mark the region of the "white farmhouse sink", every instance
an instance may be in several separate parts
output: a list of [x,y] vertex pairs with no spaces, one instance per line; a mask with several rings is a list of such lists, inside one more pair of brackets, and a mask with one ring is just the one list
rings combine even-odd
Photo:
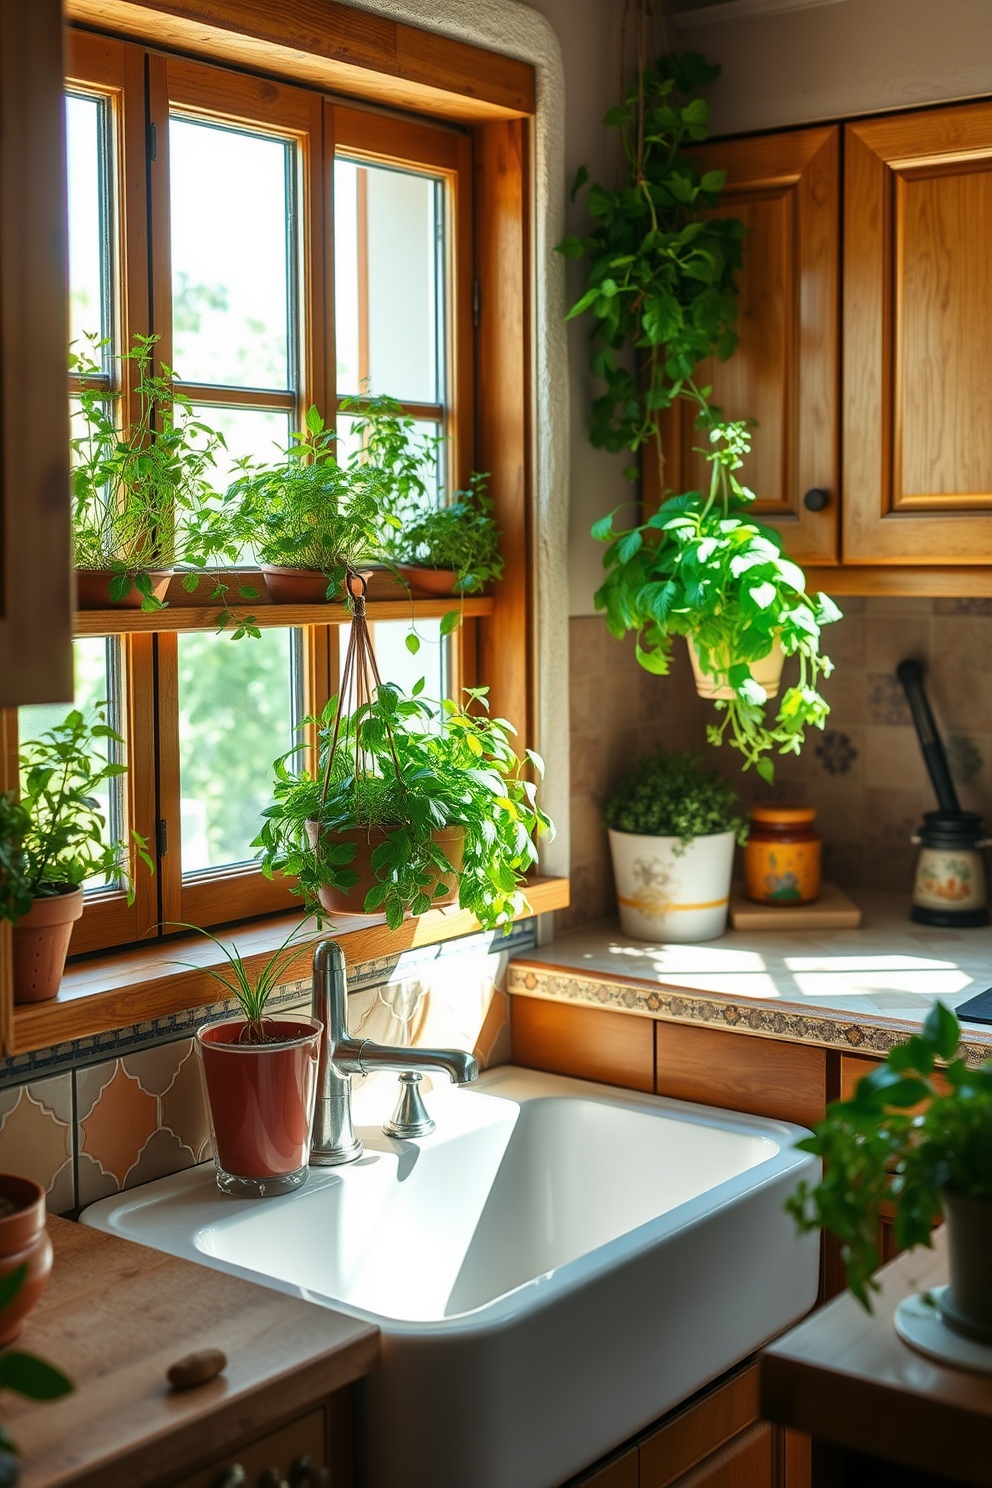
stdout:
[[219,1194],[208,1164],[97,1203],[84,1212],[82,1222],[373,1321],[383,1330],[383,1364],[363,1385],[363,1453],[368,1488],[552,1488],[640,1430],[807,1312],[816,1297],[818,1238],[798,1238],[782,1204],[800,1178],[816,1174],[816,1160],[792,1150],[800,1127],[504,1066],[465,1089],[437,1089],[428,1099],[439,1130],[418,1143],[386,1139],[377,1128],[358,1128],[366,1154],[351,1166],[313,1171],[305,1188],[284,1197],[248,1201]]

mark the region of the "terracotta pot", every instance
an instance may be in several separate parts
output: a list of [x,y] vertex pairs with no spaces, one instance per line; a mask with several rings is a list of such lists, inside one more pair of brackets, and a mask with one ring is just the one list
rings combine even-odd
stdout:
[[8,1346],[20,1335],[24,1320],[44,1291],[51,1273],[53,1249],[46,1227],[47,1217],[45,1190],[31,1179],[8,1174],[0,1174],[0,1209],[6,1210],[9,1203],[15,1206],[12,1212],[0,1214],[0,1280],[24,1264],[28,1266],[27,1276],[12,1301],[0,1310],[0,1347]]
[[[117,608],[140,609],[143,597],[133,585],[124,599],[114,600],[110,597],[110,581],[115,575],[111,570],[84,570],[76,569],[77,609],[83,610]],[[149,570],[148,575],[152,583],[152,593],[156,599],[163,601],[175,570],[163,570]]]
[[455,591],[456,574],[453,570],[414,565],[397,564],[397,571],[409,586],[412,597],[446,597],[454,595]]
[[[262,564],[261,568],[271,602],[275,604],[314,604],[328,602],[327,590],[329,581],[326,575],[319,571]],[[344,599],[342,585],[333,596],[333,602],[339,602]]]
[[311,1018],[297,1015],[287,1018],[266,1018],[263,1027],[274,1042],[253,1045],[242,1041],[246,1026],[242,1019],[201,1027],[197,1032],[197,1045],[204,1075],[214,1141],[218,1185],[223,1191],[251,1196],[264,1196],[298,1188],[307,1178],[322,1024]]
[[[752,678],[764,688],[769,701],[778,695],[785,658],[779,639],[776,637],[771,650],[766,656],[751,664],[749,668]],[[696,647],[691,637],[686,637],[698,695],[709,700],[732,698],[736,695],[730,685],[720,685],[710,676],[702,672]],[[729,669],[730,662],[728,657],[723,664],[723,671]]]
[[[380,882],[371,866],[371,858],[374,851],[390,834],[387,828],[373,827],[334,834],[335,842],[356,842],[358,852],[347,868],[359,875],[359,882],[348,890],[326,885],[319,890],[320,905],[330,914],[365,916],[364,905],[366,893]],[[430,894],[444,876],[447,893],[432,899],[432,907],[443,907],[457,901],[459,891],[458,876],[462,866],[465,842],[465,828],[458,826],[435,830],[431,836],[444,852],[453,870],[449,882],[446,875],[437,874],[424,890]],[[318,823],[307,820],[306,829],[311,847],[316,847],[319,834]]]
[[949,1265],[949,1289],[940,1295],[938,1306],[942,1321],[955,1331],[983,1343],[992,1344],[992,1267],[988,1264],[992,1250],[992,1202],[944,1189],[941,1196],[947,1234],[947,1249]]
[[80,918],[83,910],[83,889],[67,889],[53,896],[35,898],[29,911],[15,925],[12,933],[14,999],[17,1004],[45,1001],[57,995],[63,974],[74,922]]

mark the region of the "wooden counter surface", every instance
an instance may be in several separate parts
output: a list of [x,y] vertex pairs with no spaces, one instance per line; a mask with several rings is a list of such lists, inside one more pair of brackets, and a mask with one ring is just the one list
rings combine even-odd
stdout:
[[936,1232],[934,1252],[920,1249],[899,1257],[881,1271],[882,1290],[870,1317],[847,1292],[769,1345],[761,1361],[761,1414],[771,1422],[801,1430],[820,1440],[986,1488],[992,1488],[992,1377],[964,1372],[933,1362],[906,1346],[895,1333],[893,1318],[897,1305],[906,1295],[947,1283],[943,1230]]
[[[48,1223],[56,1254],[52,1279],[17,1344],[60,1366],[77,1385],[74,1394],[54,1403],[32,1403],[4,1393],[2,1418],[22,1451],[22,1488],[138,1488],[186,1471],[314,1405],[375,1367],[379,1352],[378,1328],[332,1311],[53,1216]],[[183,1393],[170,1389],[165,1370],[189,1351],[207,1347],[221,1348],[229,1360],[226,1372],[207,1384]]]

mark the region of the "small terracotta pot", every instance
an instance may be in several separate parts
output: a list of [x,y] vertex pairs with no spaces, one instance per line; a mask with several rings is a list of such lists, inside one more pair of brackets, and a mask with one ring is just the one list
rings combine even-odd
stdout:
[[[779,639],[776,637],[771,650],[766,656],[749,665],[750,675],[765,691],[770,701],[778,695],[785,658]],[[696,647],[691,637],[686,637],[698,695],[708,700],[731,699],[736,696],[732,687],[720,684],[708,674],[702,672]],[[723,666],[724,671],[728,670],[731,663],[728,657]]]
[[992,1269],[988,1263],[992,1251],[992,1201],[979,1199],[944,1189],[941,1196],[946,1227],[950,1287],[941,1295],[938,1305],[942,1321],[955,1331],[983,1343],[992,1344]]
[[[76,569],[77,609],[83,610],[117,608],[130,609],[141,609],[143,596],[134,586],[132,574],[132,587],[123,599],[115,600],[110,597],[110,581],[116,576],[111,570],[84,570]],[[164,599],[175,570],[163,570],[149,570],[148,575],[151,581],[153,596],[158,600]]]
[[453,570],[414,565],[397,564],[397,571],[409,586],[412,597],[446,597],[454,595],[455,591],[456,574]]
[[264,1032],[276,1041],[262,1044],[243,1042],[245,1024],[242,1019],[200,1027],[196,1037],[208,1097],[219,1186],[227,1192],[264,1196],[300,1186],[306,1180],[316,1089],[316,1081],[322,1023],[298,1014],[290,1018],[265,1018]]
[[[390,834],[390,830],[382,827],[372,827],[333,834],[335,842],[354,842],[357,846],[356,856],[346,867],[359,875],[359,882],[347,890],[325,884],[319,891],[320,904],[329,914],[365,916],[364,905],[366,893],[380,882],[371,866],[371,858],[374,851]],[[462,867],[466,833],[462,826],[434,830],[431,837],[441,848],[452,867],[451,877],[437,873],[425,887],[425,892],[431,895],[438,884],[445,881],[446,893],[432,899],[432,907],[444,907],[457,901],[459,890],[458,876]],[[306,822],[306,831],[311,847],[316,848],[319,835],[318,823],[311,820]],[[374,911],[371,917],[380,915],[382,911]]]
[[83,890],[75,887],[51,896],[35,898],[29,911],[15,925],[12,933],[14,1000],[18,1004],[39,1002],[56,997],[63,976],[73,925],[83,912]]
[[[271,602],[275,604],[314,604],[328,602],[328,577],[320,571],[262,564],[261,569]],[[333,602],[340,602],[344,597],[342,585],[333,596]]]
[[[48,1282],[52,1266],[53,1247],[47,1231],[46,1195],[41,1185],[28,1178],[0,1173],[0,1199],[16,1206],[13,1212],[0,1215],[0,1280],[24,1264],[28,1266],[27,1276],[12,1301],[0,1310],[0,1347],[5,1347],[14,1341],[22,1331],[24,1320],[41,1296]],[[8,1205],[0,1203],[0,1209]]]

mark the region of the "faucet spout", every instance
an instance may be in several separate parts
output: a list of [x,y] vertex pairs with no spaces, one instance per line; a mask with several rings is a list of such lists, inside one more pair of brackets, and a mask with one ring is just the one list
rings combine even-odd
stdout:
[[347,1022],[347,977],[344,955],[340,944],[327,939],[316,946],[313,963],[312,1016],[323,1025],[319,1056],[317,1092],[310,1162],[317,1166],[335,1166],[355,1160],[363,1149],[353,1130],[351,1106],[351,1076],[381,1070],[405,1072],[444,1071],[456,1086],[477,1080],[479,1072],[475,1057],[462,1050],[388,1046],[349,1037]]

